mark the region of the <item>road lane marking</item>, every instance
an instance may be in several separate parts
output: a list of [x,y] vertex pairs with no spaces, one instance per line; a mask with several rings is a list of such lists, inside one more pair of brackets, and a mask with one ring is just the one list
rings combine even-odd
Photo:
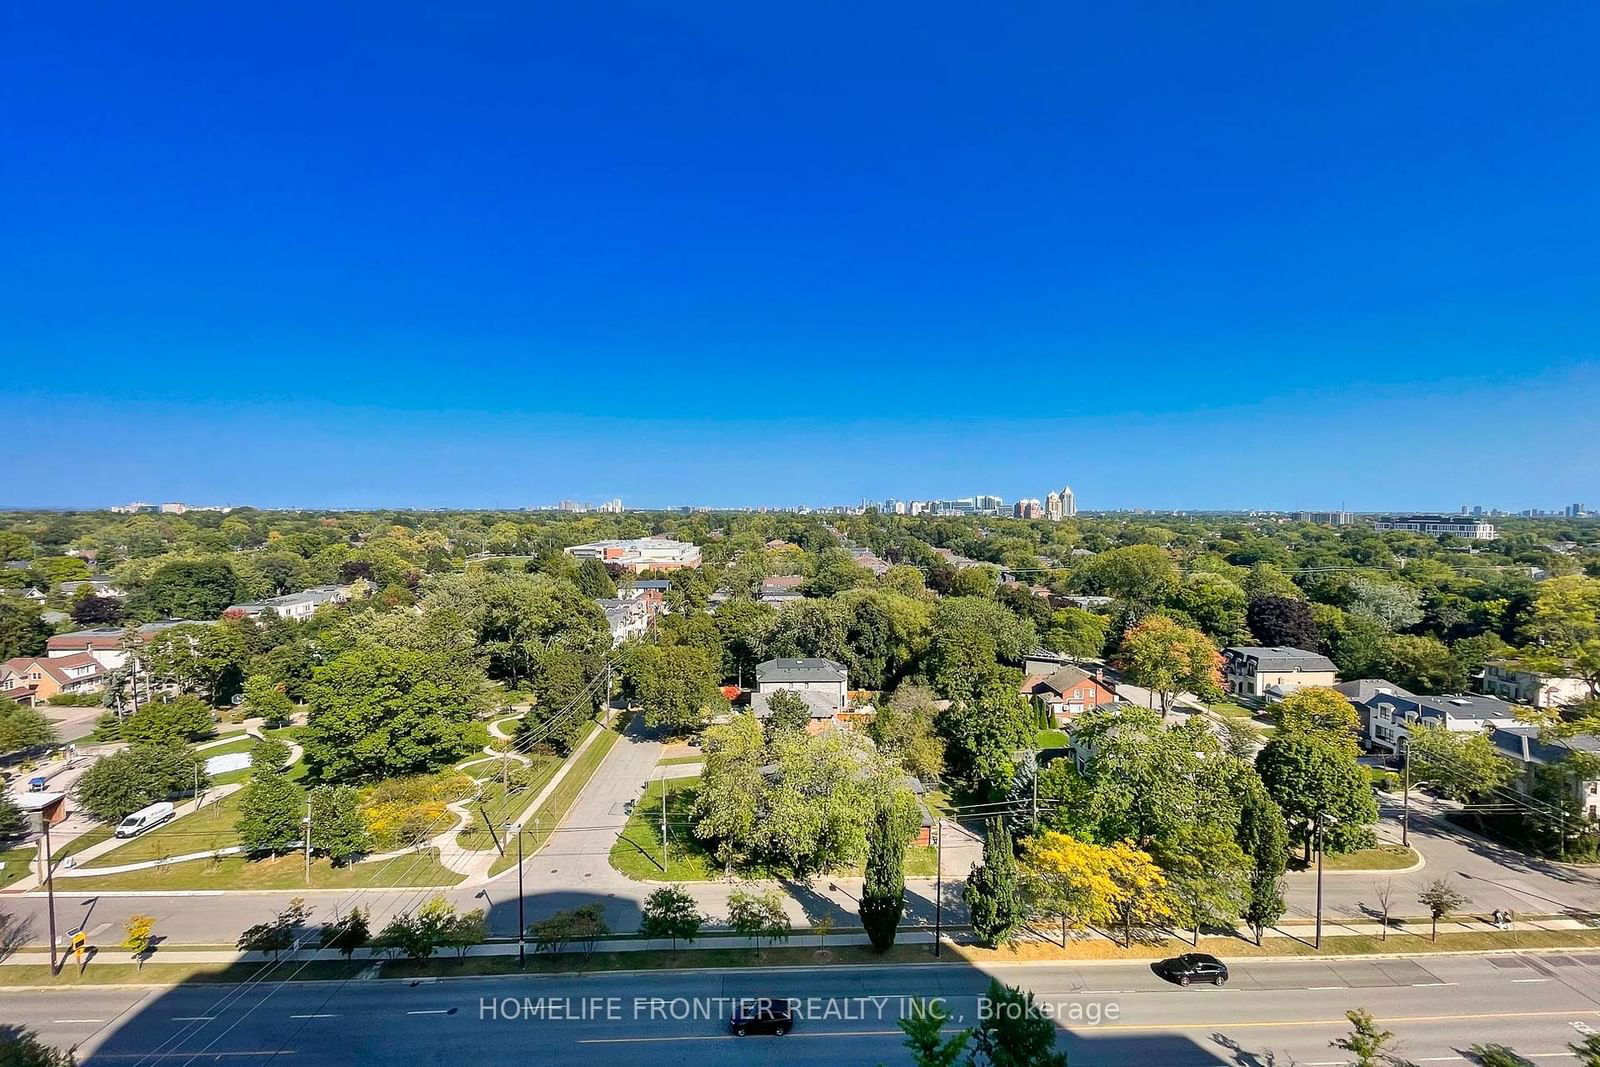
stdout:
[[1550,978],[1524,978],[1510,980],[1515,984],[1522,984],[1545,983],[1554,980]]
[[128,1059],[139,1060],[173,1058],[193,1058],[200,1056],[207,1058],[236,1057],[269,1057],[295,1055],[297,1050],[281,1049],[283,1050],[227,1051],[206,1050],[202,1053],[184,1052],[112,1053],[95,1052],[91,1058],[96,1060],[113,1059],[123,1060]]
[[291,1014],[288,1018],[295,1019],[313,1019],[332,1018],[339,1017],[335,1014],[329,1013],[312,1013],[310,1014]]
[[438,1015],[453,1014],[456,1009],[432,1009],[430,1010],[410,1010],[405,1013],[409,1015]]
[[1339,985],[1335,985],[1333,986],[1306,987],[1306,991],[1324,991],[1343,990],[1350,987]]
[[1428,987],[1451,986],[1459,984],[1455,982],[1435,981],[1430,982],[1424,982],[1412,983],[1412,987]]
[[[1137,1024],[1101,1024],[1084,1030],[1097,1032],[1112,1031],[1145,1031],[1247,1028],[1276,1028],[1310,1026],[1349,1026],[1349,1019],[1338,1019],[1210,1021]],[[1448,1015],[1385,1017],[1376,1020],[1382,1023],[1410,1023],[1529,1018],[1581,1015],[1600,1016],[1600,1010],[1566,1011],[1491,1012]],[[633,1044],[736,1040],[732,1034],[714,1035],[677,1035],[578,1039],[577,1044]],[[904,1036],[901,1030],[872,1030],[819,1032],[800,1029],[789,1032],[788,1038],[804,1038]]]

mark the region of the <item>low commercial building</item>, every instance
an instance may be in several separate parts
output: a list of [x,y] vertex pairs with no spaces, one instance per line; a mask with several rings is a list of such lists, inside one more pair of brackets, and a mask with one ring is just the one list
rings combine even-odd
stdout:
[[1492,541],[1497,539],[1498,533],[1494,524],[1463,516],[1438,516],[1415,515],[1377,518],[1372,524],[1376,531],[1405,531],[1431,536],[1454,536],[1469,540]]
[[1280,697],[1297,689],[1313,686],[1332,687],[1337,681],[1337,669],[1331,660],[1321,654],[1290,647],[1232,646],[1223,650],[1222,674],[1225,688],[1234,695],[1262,699],[1271,696]]
[[597,559],[611,567],[636,573],[655,570],[666,571],[687,568],[698,568],[701,564],[701,552],[698,545],[659,537],[607,540],[566,548],[566,553],[580,560]]

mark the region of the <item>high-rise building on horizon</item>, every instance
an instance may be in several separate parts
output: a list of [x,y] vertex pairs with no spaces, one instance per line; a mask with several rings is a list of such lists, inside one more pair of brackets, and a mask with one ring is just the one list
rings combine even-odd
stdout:
[[1069,487],[1064,487],[1060,490],[1049,493],[1046,499],[1045,508],[1045,517],[1053,521],[1060,521],[1067,518],[1075,517],[1077,511],[1074,491]]
[[1042,518],[1044,514],[1044,509],[1039,500],[1035,498],[1019,499],[1013,506],[1013,518],[1032,520]]

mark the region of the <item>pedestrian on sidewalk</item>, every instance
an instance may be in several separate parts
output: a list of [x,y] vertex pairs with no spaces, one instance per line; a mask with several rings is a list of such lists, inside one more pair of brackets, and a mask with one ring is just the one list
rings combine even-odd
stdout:
[[1503,920],[1501,910],[1495,909],[1492,913],[1492,925],[1498,929],[1503,929]]
[[1506,909],[1503,916],[1504,924],[1504,929],[1511,930],[1513,926],[1513,914],[1510,909]]

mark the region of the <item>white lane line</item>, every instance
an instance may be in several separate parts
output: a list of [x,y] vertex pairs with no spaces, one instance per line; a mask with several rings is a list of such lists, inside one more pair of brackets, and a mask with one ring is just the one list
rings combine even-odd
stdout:
[[[1432,982],[1426,982],[1412,983],[1413,987],[1431,987],[1452,986],[1460,984],[1456,982],[1434,981]],[[1456,1059],[1461,1059],[1461,1057],[1453,1057]]]
[[1337,986],[1306,987],[1306,991],[1320,991],[1343,990],[1350,987],[1339,985]]
[[309,1014],[293,1014],[288,1017],[292,1019],[311,1019],[334,1018],[339,1016],[332,1013],[313,1013]]
[[449,1014],[449,1009],[433,1009],[431,1010],[410,1010],[405,1013],[409,1015],[438,1015]]
[[1510,980],[1515,984],[1522,984],[1545,983],[1554,980],[1550,978],[1524,978]]

